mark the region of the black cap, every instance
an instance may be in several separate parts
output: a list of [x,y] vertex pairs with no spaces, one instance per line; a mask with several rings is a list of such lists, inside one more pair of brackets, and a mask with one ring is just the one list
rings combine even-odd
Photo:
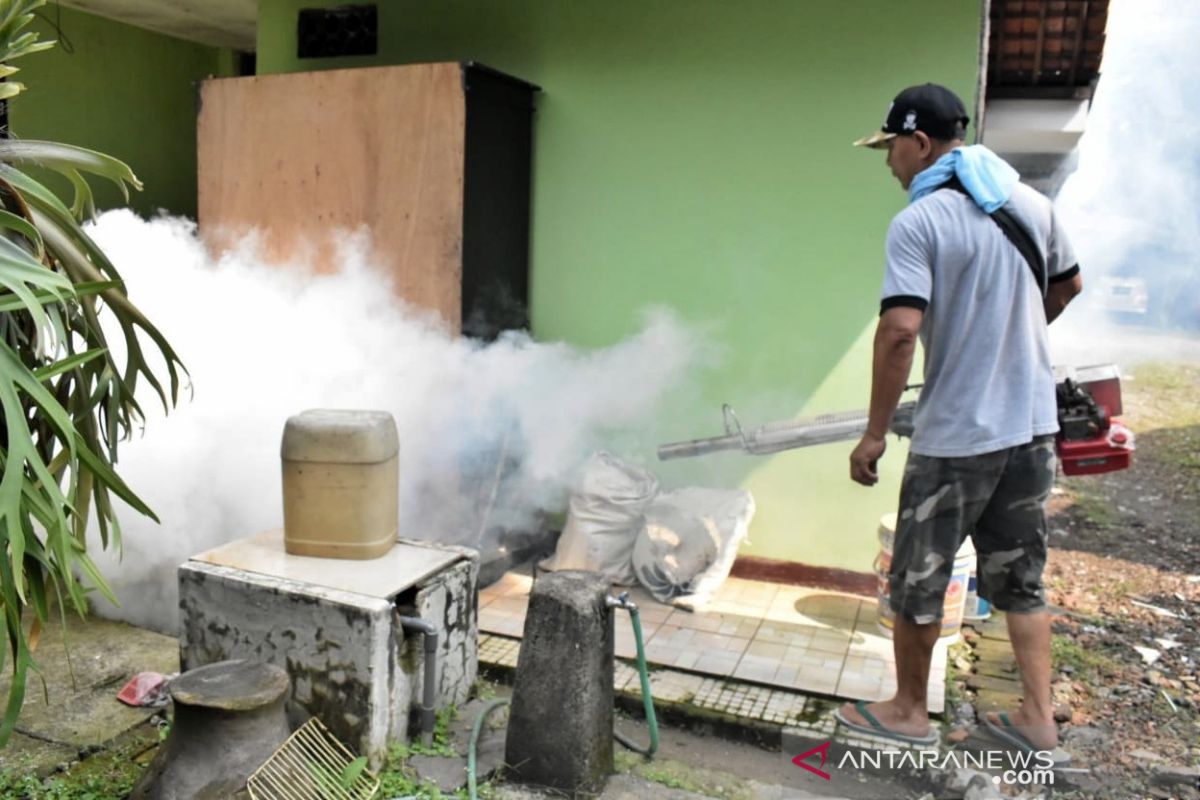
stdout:
[[887,141],[897,135],[910,134],[919,130],[935,139],[946,140],[964,138],[969,119],[963,104],[957,95],[949,89],[937,84],[928,83],[907,88],[897,95],[889,108],[884,124],[879,132],[855,141],[855,145],[879,148],[886,146]]

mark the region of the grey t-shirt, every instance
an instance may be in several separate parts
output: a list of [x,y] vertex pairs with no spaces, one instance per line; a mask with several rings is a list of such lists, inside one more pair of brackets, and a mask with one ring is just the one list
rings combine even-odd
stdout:
[[[925,355],[924,383],[916,412],[912,452],[935,457],[961,457],[990,452],[1029,442],[1033,437],[1058,431],[1055,391],[1042,298],[1029,265],[997,225],[970,198],[954,190],[940,189],[909,205],[894,218],[888,231],[882,307],[906,305],[925,309],[920,335]],[[1068,279],[1078,271],[1071,248],[1053,212],[1050,201],[1029,186],[1018,184],[1005,208],[1018,219],[1044,255],[1050,281]]]

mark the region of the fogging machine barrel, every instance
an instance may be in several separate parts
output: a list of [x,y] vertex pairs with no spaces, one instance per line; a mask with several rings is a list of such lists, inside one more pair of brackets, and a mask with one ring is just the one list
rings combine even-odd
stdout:
[[[868,412],[864,410],[823,415],[812,418],[773,422],[745,431],[730,405],[724,405],[723,411],[726,434],[722,436],[665,444],[658,448],[659,460],[696,457],[720,451],[739,450],[755,455],[766,455],[792,449],[858,438],[867,430]],[[901,436],[911,436],[916,402],[905,402],[898,407],[892,421],[891,432]]]

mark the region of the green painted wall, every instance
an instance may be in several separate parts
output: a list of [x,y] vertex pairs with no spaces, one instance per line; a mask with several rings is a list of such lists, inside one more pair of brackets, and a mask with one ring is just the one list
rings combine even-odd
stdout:
[[[980,39],[980,5],[962,0],[866,0],[606,0],[393,0],[379,4],[380,53],[377,57],[303,61],[296,58],[296,11],[314,0],[261,0],[257,68],[263,73],[394,63],[474,59],[542,86],[536,134],[531,308],[535,335],[590,346],[612,344],[635,330],[647,306],[669,306],[720,344],[719,358],[674,404],[658,430],[661,441],[719,434],[721,403],[730,401],[748,422],[862,407],[867,403],[871,332],[876,314],[885,226],[905,200],[878,152],[856,150],[849,142],[879,126],[892,96],[906,85],[931,80],[949,84],[973,106]],[[869,571],[879,516],[894,508],[904,450],[892,444],[880,485],[869,491],[848,482],[848,443],[758,459],[733,455],[654,466],[665,481],[746,486],[759,503],[748,554]]]
[[[143,182],[146,190],[132,195],[129,205],[143,215],[153,214],[160,208],[194,217],[196,212],[196,183],[195,94],[193,82],[214,74],[229,74],[233,60],[221,58],[219,49],[198,45],[73,10],[47,7],[36,25],[44,40],[60,39],[60,47],[22,59],[14,65],[22,68],[15,79],[25,83],[28,90],[10,104],[10,125],[15,135],[28,139],[45,138],[97,149],[126,161]],[[125,205],[120,194],[109,184],[94,183],[100,208]],[[69,193],[68,184],[54,177],[53,187]],[[56,22],[65,38],[48,21]]]

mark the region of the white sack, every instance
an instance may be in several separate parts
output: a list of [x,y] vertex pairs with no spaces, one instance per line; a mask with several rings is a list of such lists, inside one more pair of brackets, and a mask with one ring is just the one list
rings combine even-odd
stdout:
[[740,546],[746,539],[756,506],[749,491],[688,488],[659,494],[645,511],[645,522],[634,546],[633,565],[638,579],[657,600],[691,610],[703,607],[728,576]]
[[599,572],[617,584],[630,585],[636,582],[631,560],[635,540],[643,524],[643,513],[658,491],[658,480],[647,471],[625,463],[608,453],[600,452],[590,457],[584,466],[579,484],[570,497],[567,522],[557,545],[555,554],[539,566],[548,570],[562,570],[573,569]]

